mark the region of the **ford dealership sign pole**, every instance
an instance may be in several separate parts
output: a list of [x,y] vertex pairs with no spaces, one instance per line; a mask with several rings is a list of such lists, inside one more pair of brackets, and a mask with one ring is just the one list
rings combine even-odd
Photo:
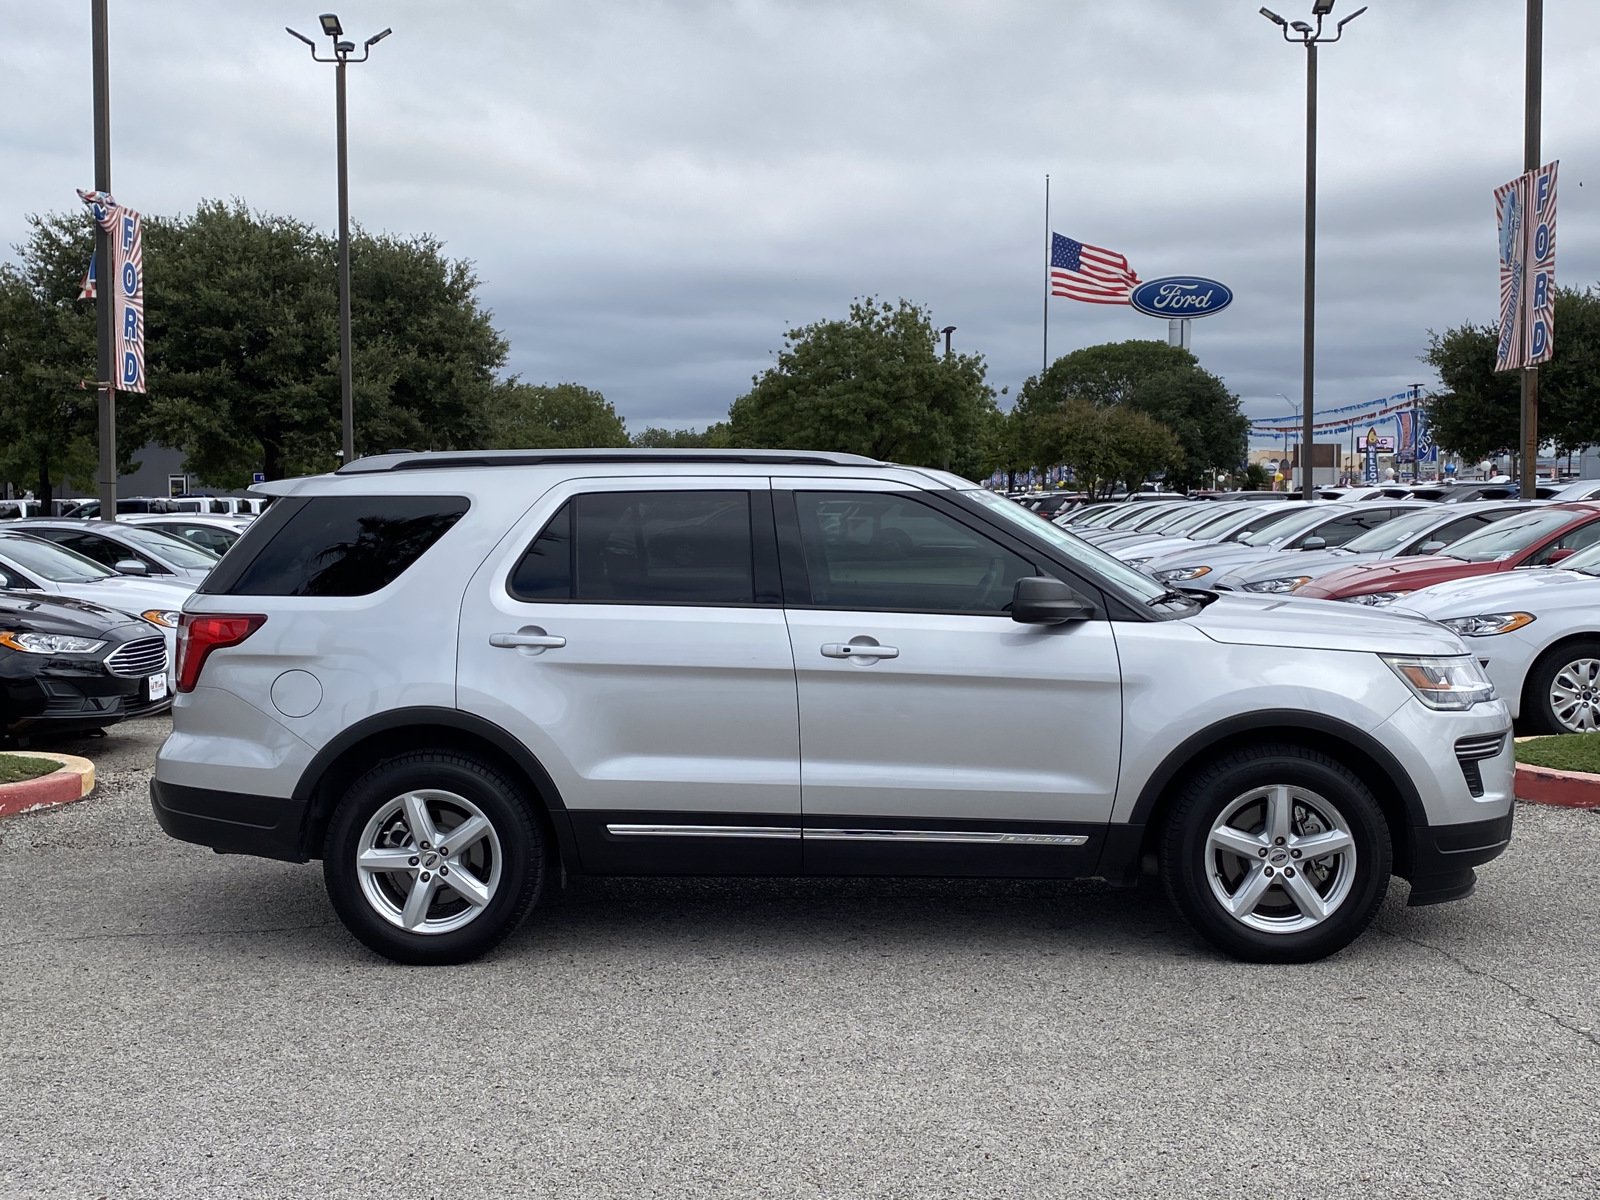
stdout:
[[1132,292],[1129,303],[1137,310],[1151,316],[1165,318],[1169,321],[1169,344],[1188,348],[1190,340],[1188,323],[1192,318],[1212,315],[1230,305],[1234,296],[1231,289],[1217,281],[1199,277],[1172,276],[1154,279],[1142,284]]

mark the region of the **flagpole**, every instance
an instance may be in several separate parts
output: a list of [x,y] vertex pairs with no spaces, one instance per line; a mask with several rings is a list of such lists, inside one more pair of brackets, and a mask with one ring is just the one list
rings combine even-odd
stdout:
[[1049,213],[1050,176],[1047,172],[1045,179],[1045,242],[1043,340],[1041,373],[1048,368],[1048,322],[1050,290],[1051,240],[1050,218]]
[[[111,232],[96,220],[96,299],[98,358],[98,428],[99,474],[97,491],[100,503],[100,519],[116,521],[117,464],[113,343],[115,336],[115,295],[121,284],[113,268]],[[94,189],[103,195],[111,191],[110,121],[107,0],[93,0],[91,7],[91,42],[93,71]]]

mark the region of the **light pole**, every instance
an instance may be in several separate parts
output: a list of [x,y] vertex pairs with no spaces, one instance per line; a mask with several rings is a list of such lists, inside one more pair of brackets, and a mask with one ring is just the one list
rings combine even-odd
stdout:
[[318,55],[317,45],[312,39],[288,27],[285,31],[310,47],[314,61],[336,64],[337,183],[338,189],[340,343],[342,436],[342,462],[347,463],[354,459],[354,426],[348,199],[346,96],[346,63],[367,61],[373,46],[393,32],[386,28],[363,43],[359,59],[352,57],[356,49],[354,42],[343,40],[343,29],[336,14],[324,13],[319,18],[323,33],[333,40],[333,57]]
[[[120,283],[111,267],[112,253],[111,233],[96,220],[95,239],[97,344],[98,442],[99,462],[97,486],[101,518],[116,521],[117,464],[114,348],[115,330],[115,299]],[[93,0],[91,7],[91,47],[93,68],[94,186],[98,193],[110,193],[111,177],[108,21],[106,0]]]
[[952,325],[941,328],[938,332],[942,334],[944,338],[944,356],[949,357],[951,350],[951,336],[957,327]]
[[[1313,443],[1314,319],[1317,94],[1317,48],[1320,43],[1333,43],[1341,38],[1345,26],[1366,11],[1365,6],[1339,21],[1332,36],[1323,36],[1323,22],[1331,13],[1336,0],[1313,0],[1312,15],[1316,22],[1315,27],[1303,21],[1290,22],[1263,6],[1260,13],[1279,27],[1286,42],[1303,44],[1307,52],[1307,102],[1303,365],[1303,414],[1302,459],[1309,460]],[[1303,496],[1308,501],[1313,498],[1312,470],[1304,471]]]

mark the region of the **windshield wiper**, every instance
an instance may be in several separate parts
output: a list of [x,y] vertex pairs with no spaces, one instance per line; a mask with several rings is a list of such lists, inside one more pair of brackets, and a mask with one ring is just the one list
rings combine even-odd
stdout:
[[1172,589],[1169,589],[1146,601],[1146,606],[1151,607],[1164,603],[1168,603],[1176,601],[1182,601],[1198,603],[1199,599],[1193,594]]

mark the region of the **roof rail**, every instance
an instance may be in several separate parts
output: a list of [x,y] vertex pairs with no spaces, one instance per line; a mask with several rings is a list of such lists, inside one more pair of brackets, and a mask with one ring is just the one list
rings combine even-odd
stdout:
[[343,475],[386,472],[404,470],[532,466],[578,464],[703,463],[781,466],[885,466],[885,462],[856,454],[820,451],[762,450],[638,449],[560,449],[556,450],[517,450],[394,452],[360,458],[338,468],[336,474]]

